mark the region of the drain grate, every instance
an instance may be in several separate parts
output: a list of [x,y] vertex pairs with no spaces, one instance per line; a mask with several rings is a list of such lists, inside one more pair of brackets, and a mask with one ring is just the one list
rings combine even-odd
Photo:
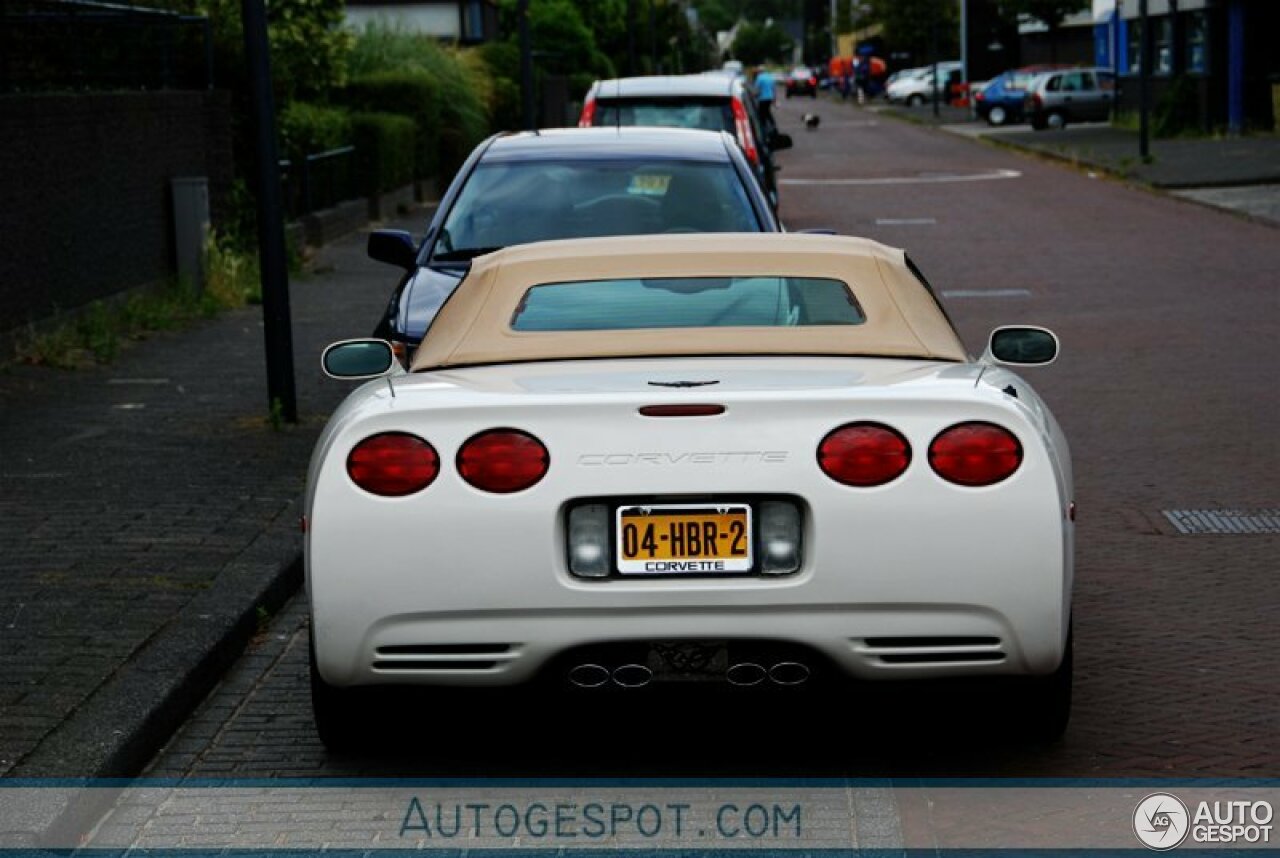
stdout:
[[1179,533],[1184,535],[1217,534],[1244,535],[1257,534],[1280,534],[1280,509],[1246,510],[1162,510],[1163,514]]

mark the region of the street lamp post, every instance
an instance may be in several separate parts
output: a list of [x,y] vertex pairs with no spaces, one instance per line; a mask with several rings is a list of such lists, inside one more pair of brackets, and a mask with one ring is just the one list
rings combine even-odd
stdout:
[[269,47],[264,0],[242,0],[242,17],[257,159],[257,213],[268,396],[271,411],[290,423],[297,423],[297,410],[282,200],[271,87]]

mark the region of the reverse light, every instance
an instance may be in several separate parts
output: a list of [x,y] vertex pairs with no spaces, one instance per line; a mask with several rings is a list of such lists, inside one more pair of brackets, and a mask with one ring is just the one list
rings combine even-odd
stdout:
[[1023,460],[1023,451],[1020,442],[1011,432],[994,424],[982,422],[966,422],[946,429],[930,443],[928,456],[931,467],[942,478],[959,485],[977,487],[995,484],[1007,478],[1017,470]]
[[820,443],[817,454],[820,467],[830,478],[846,485],[861,487],[871,487],[888,483],[902,474],[910,463],[911,453],[910,445],[900,433],[884,425],[870,422],[850,423],[832,431]]
[[759,161],[759,154],[757,150],[744,104],[740,98],[736,96],[731,99],[732,111],[735,124],[735,133],[747,159],[753,165],[757,165]]
[[549,454],[545,447],[537,438],[523,431],[512,429],[494,429],[475,435],[462,446],[457,455],[457,470],[465,481],[476,488],[493,493],[511,493],[527,489],[541,480],[549,468]]
[[418,492],[430,485],[439,473],[439,458],[435,449],[425,440],[407,433],[391,432],[370,436],[355,446],[348,455],[346,465],[348,475],[357,486],[373,494],[388,497],[401,497]]
[[584,103],[580,118],[578,125],[581,128],[587,128],[593,125],[596,103],[595,97],[589,94]]
[[609,548],[610,528],[608,507],[604,504],[585,504],[570,509],[568,525],[568,543],[570,571],[576,576],[596,578],[607,577],[609,573]]
[[761,573],[766,574],[786,574],[798,571],[800,564],[801,528],[800,510],[795,503],[780,501],[763,501],[758,507],[758,524],[761,549]]

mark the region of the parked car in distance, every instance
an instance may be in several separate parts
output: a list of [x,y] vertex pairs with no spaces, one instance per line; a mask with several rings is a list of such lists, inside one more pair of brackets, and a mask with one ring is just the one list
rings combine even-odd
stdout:
[[819,80],[815,71],[807,67],[799,66],[791,70],[785,81],[785,91],[787,97],[805,95],[816,98],[819,86]]
[[1028,86],[1037,74],[1064,67],[1054,66],[1029,66],[1004,72],[991,80],[979,91],[971,91],[976,116],[994,126],[1025,122],[1024,104]]
[[[886,88],[886,96],[891,103],[901,103],[910,106],[918,106],[932,100],[934,89],[933,65],[918,68],[913,74],[904,74]],[[948,100],[948,88],[953,76],[961,73],[962,65],[958,60],[937,63],[936,83],[938,98],[942,103]]]
[[792,146],[791,137],[780,133],[766,134],[752,93],[743,78],[720,75],[682,75],[637,77],[596,81],[586,94],[578,127],[639,126],[669,126],[729,132],[737,140],[776,212],[778,196],[774,152]]
[[[1031,326],[996,328],[979,359],[970,356],[931,290],[902,251],[850,236],[775,234],[634,236],[527,244],[477,258],[405,372],[382,340],[345,341],[326,349],[322,365],[334,377],[376,380],[353,391],[333,415],[317,442],[307,479],[305,561],[310,612],[312,701],[320,737],[333,748],[359,742],[387,723],[379,694],[408,686],[430,689],[432,713],[465,709],[469,690],[490,689],[489,703],[530,684],[645,700],[647,691],[735,687],[749,713],[751,685],[786,696],[811,685],[944,679],[976,690],[951,692],[950,705],[974,705],[1010,731],[1050,740],[1067,726],[1072,683],[1073,483],[1068,444],[1044,401],[1009,368],[1051,363],[1059,348],[1052,332]],[[875,709],[864,686],[858,705]]]
[[407,359],[475,257],[514,244],[564,238],[668,232],[776,232],[781,228],[743,153],[729,135],[672,128],[549,129],[540,132],[497,135],[477,146],[444,194],[420,245],[405,231],[377,231],[369,234],[369,256],[405,269],[374,335],[392,342],[403,360]]
[[1061,129],[1073,122],[1107,121],[1116,99],[1116,77],[1108,68],[1078,68],[1041,73],[1028,84],[1023,109],[1033,130]]

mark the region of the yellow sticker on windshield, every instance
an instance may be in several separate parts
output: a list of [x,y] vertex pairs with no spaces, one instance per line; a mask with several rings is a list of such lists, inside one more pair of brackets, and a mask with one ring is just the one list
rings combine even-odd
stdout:
[[670,175],[643,174],[632,176],[627,193],[652,196],[665,196],[671,179]]

